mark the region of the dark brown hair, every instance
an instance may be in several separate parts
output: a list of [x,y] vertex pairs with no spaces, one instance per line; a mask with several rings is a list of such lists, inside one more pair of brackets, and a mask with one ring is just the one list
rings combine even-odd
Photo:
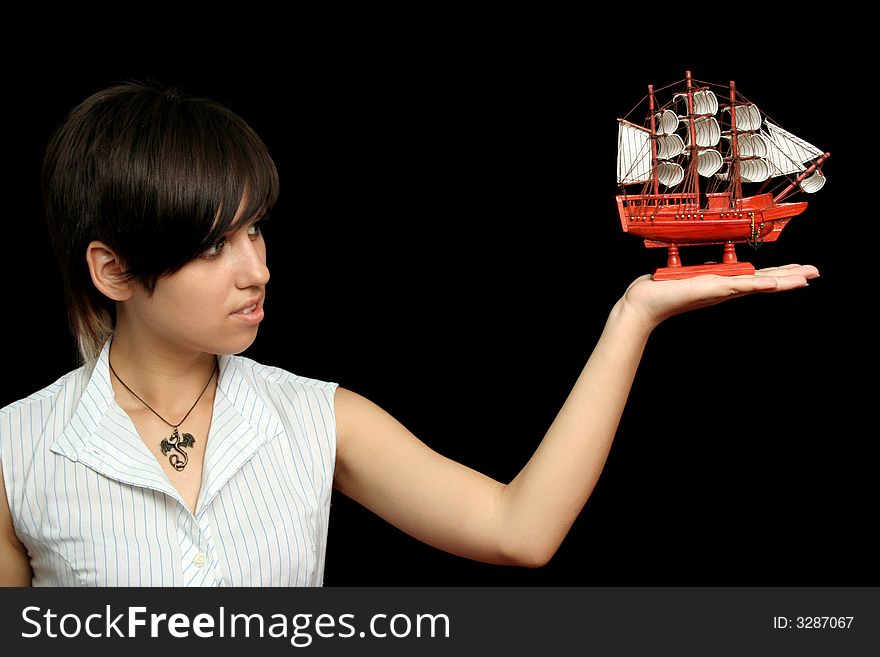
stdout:
[[[64,281],[70,323],[83,362],[93,363],[115,324],[115,304],[93,286],[84,254],[90,241],[101,240],[116,252],[125,264],[125,274],[151,294],[160,276],[174,273],[230,231],[268,211],[278,198],[277,169],[260,137],[238,116],[222,104],[155,83],[128,82],[101,90],[74,108],[54,134],[48,146],[43,169],[43,192],[49,233]],[[242,198],[247,203],[236,220]]]

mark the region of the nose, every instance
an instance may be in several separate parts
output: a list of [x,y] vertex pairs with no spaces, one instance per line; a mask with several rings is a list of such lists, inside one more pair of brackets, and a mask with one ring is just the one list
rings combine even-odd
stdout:
[[235,249],[236,257],[236,284],[238,288],[243,289],[250,287],[262,287],[266,285],[270,277],[269,271],[266,265],[266,250],[265,243],[261,236],[254,240],[244,231],[240,231],[238,243]]

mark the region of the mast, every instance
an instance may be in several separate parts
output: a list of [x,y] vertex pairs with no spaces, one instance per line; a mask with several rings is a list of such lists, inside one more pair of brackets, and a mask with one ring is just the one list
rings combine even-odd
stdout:
[[651,164],[653,187],[653,193],[655,196],[659,195],[659,185],[657,171],[657,145],[656,141],[655,108],[655,100],[653,90],[653,85],[648,85],[650,126],[651,134]]
[[731,80],[729,84],[730,91],[731,131],[731,138],[732,158],[731,162],[732,168],[732,177],[733,183],[731,191],[731,207],[736,209],[738,201],[742,198],[742,188],[740,176],[740,170],[738,140],[736,118],[736,99],[735,82]]
[[698,209],[700,207],[699,184],[699,179],[697,171],[697,161],[698,149],[696,139],[696,132],[694,118],[694,108],[692,78],[691,71],[686,71],[687,89],[687,101],[691,155],[689,163],[689,175],[692,179],[696,198],[696,204]]

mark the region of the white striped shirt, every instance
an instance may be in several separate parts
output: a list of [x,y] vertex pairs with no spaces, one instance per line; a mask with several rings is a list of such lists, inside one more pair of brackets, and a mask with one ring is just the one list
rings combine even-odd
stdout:
[[41,391],[0,410],[0,453],[7,497],[16,534],[28,551],[36,586],[322,586],[330,504],[336,453],[336,427],[333,400],[337,384],[306,378],[238,356],[221,356],[219,380],[204,460],[202,483],[195,514],[190,511],[113,396],[108,367],[109,341],[91,373],[80,367]]

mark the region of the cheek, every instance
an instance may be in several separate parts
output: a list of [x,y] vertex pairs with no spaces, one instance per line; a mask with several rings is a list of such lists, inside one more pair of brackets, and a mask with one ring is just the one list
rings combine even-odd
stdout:
[[161,303],[156,309],[160,312],[174,316],[178,319],[189,318],[198,319],[199,314],[212,307],[216,307],[222,303],[221,287],[215,277],[210,277],[200,273],[193,272],[190,276],[177,280],[163,291]]

